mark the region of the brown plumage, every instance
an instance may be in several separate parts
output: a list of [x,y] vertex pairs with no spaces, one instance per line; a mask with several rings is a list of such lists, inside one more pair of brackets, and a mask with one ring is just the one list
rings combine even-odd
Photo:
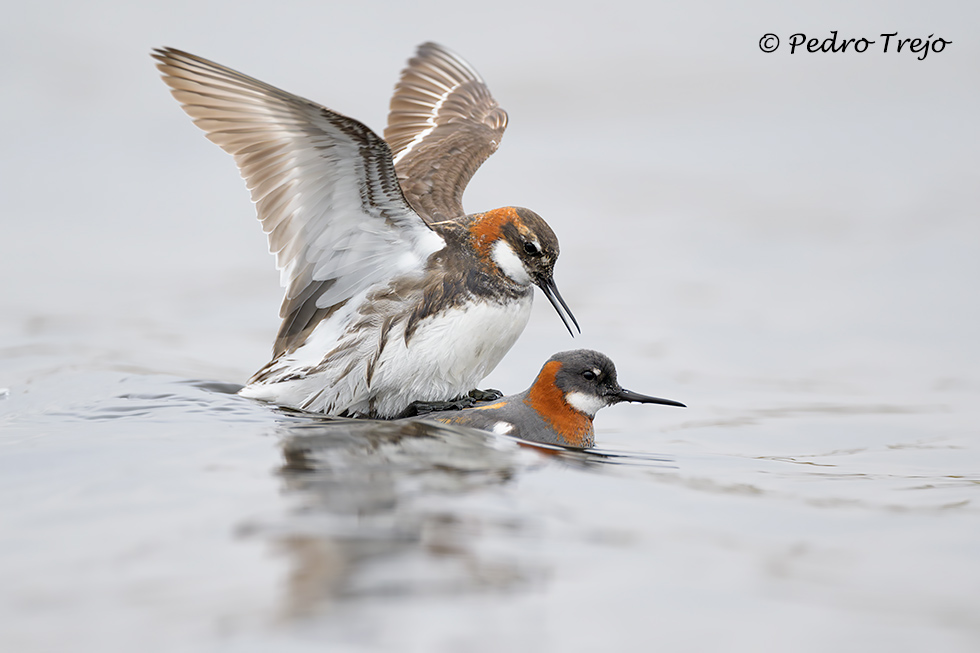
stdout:
[[396,87],[386,132],[392,147],[362,123],[214,62],[168,47],[152,54],[175,98],[211,140],[234,157],[245,179],[277,263],[285,291],[272,360],[254,375],[241,394],[314,411],[346,415],[395,416],[415,400],[449,400],[472,389],[499,361],[522,331],[529,316],[533,284],[540,287],[570,330],[575,321],[556,289],[552,273],[559,251],[557,238],[545,221],[529,210],[511,207],[466,216],[460,201],[467,182],[500,141],[507,119],[476,72],[464,60],[431,42],[420,47]]

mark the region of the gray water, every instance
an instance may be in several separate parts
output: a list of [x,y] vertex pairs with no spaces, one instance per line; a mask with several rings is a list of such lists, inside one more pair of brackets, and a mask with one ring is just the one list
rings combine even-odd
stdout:
[[[0,25],[3,208],[0,268],[0,645],[2,651],[828,651],[973,651],[980,648],[980,302],[980,184],[978,9],[972,3],[823,3],[792,8],[776,3],[663,5],[506,2],[468,10],[444,1],[409,7],[177,2],[154,7],[106,1],[10,7]],[[240,398],[232,390],[268,359],[280,295],[271,257],[232,161],[191,125],[158,79],[147,52],[167,44],[217,60],[383,129],[389,91],[415,45],[431,38],[459,51],[481,71],[512,120],[501,148],[479,171],[464,200],[470,211],[521,204],[545,216],[562,240],[556,279],[584,330],[573,342],[542,297],[524,335],[484,386],[522,391],[551,353],[575,347],[597,348],[615,360],[625,387],[683,401],[689,409],[621,404],[596,417],[597,452],[542,452],[490,435],[411,423],[379,426],[311,419]],[[826,38],[832,28],[849,38],[891,32],[954,42],[921,62],[903,52],[788,54],[785,42],[796,31]],[[780,51],[765,55],[757,42],[768,31],[785,41]]]

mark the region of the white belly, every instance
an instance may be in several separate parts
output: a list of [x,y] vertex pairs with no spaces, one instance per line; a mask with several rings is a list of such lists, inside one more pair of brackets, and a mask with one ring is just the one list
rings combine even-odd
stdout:
[[[397,416],[413,401],[438,401],[452,399],[472,389],[494,369],[525,328],[530,315],[532,294],[507,304],[472,302],[425,319],[418,324],[406,345],[403,320],[393,327],[369,377],[380,339],[379,330],[366,330],[348,355],[301,378],[284,381],[277,380],[320,359],[337,344],[337,325],[326,323],[320,326],[297,351],[281,360],[283,371],[265,383],[249,385],[241,391],[243,395],[328,414],[360,414],[387,417]],[[353,370],[344,373],[353,363]]]

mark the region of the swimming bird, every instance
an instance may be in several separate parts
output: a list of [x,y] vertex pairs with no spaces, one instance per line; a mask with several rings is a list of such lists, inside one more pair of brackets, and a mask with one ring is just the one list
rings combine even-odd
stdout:
[[593,419],[600,408],[623,402],[651,403],[682,407],[687,407],[679,402],[639,394],[623,388],[618,384],[615,366],[609,358],[600,352],[584,349],[556,353],[543,366],[531,387],[521,393],[505,397],[487,404],[456,411],[427,414],[425,418],[449,424],[461,425],[538,442],[576,448],[588,448],[595,445]]
[[174,96],[207,137],[233,156],[245,180],[275,258],[285,292],[272,360],[250,378],[241,395],[330,415],[393,418],[415,401],[449,401],[469,391],[494,368],[517,339],[529,319],[534,285],[543,291],[571,333],[578,325],[552,278],[560,247],[553,231],[541,217],[526,208],[507,207],[466,215],[460,202],[466,185],[481,163],[496,150],[507,124],[507,114],[498,106],[480,75],[463,59],[435,43],[425,43],[403,71],[392,99],[384,140],[360,122],[214,62],[168,47],[151,54]]

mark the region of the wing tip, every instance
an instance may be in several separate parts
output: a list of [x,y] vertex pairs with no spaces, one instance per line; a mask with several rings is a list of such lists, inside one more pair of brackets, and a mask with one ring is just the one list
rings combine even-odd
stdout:
[[158,62],[164,64],[171,62],[186,61],[193,61],[199,58],[194,55],[182,50],[168,46],[154,47],[150,52],[150,56]]
[[402,75],[418,65],[427,63],[437,66],[445,74],[454,71],[459,74],[463,81],[475,81],[485,84],[485,81],[478,71],[465,59],[454,51],[434,41],[427,41],[417,46],[415,55],[410,61]]

